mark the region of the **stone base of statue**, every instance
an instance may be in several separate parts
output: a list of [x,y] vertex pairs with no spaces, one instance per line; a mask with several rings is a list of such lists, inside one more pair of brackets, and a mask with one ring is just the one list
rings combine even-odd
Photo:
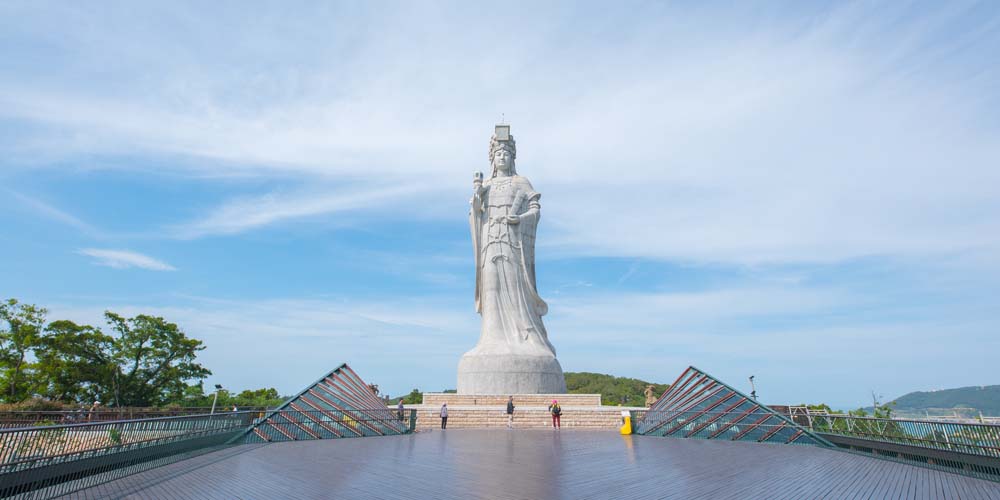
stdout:
[[508,353],[498,354],[480,353],[475,349],[462,356],[458,366],[457,394],[563,394],[567,392],[564,375],[557,359],[552,354],[538,355],[512,354]]
[[[550,429],[552,425],[551,414],[547,406],[557,399],[562,408],[561,427],[571,429],[600,430],[606,432],[622,426],[622,411],[647,409],[638,407],[603,406],[601,394],[489,394],[423,393],[422,404],[406,404],[405,409],[417,411],[417,428],[421,430],[439,429],[440,425],[440,412],[443,404],[447,404],[449,415],[447,426],[449,431],[454,428],[507,428],[509,422],[506,410],[507,399],[512,396],[515,409],[512,425],[517,429]],[[389,405],[389,410],[396,411],[396,405]]]

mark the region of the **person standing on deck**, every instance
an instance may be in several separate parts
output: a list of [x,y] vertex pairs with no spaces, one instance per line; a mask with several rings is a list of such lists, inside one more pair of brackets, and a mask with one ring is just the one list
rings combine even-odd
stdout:
[[561,429],[561,424],[560,420],[561,414],[561,408],[557,401],[558,400],[553,400],[552,404],[548,407],[550,412],[552,416],[552,425],[554,429]]
[[512,430],[514,409],[515,407],[513,403],[513,398],[514,397],[510,396],[507,405],[506,411],[508,418],[507,427]]
[[446,429],[448,414],[447,403],[443,403],[440,413],[441,421],[441,430]]
[[403,403],[402,398],[401,398],[398,403],[397,408],[397,414],[398,418],[400,421],[404,421],[404,407]]

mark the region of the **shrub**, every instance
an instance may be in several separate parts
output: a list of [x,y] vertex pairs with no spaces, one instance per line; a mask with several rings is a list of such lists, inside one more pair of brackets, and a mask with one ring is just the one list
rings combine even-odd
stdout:
[[110,428],[108,431],[111,442],[116,445],[122,445],[122,439],[120,431],[116,428]]

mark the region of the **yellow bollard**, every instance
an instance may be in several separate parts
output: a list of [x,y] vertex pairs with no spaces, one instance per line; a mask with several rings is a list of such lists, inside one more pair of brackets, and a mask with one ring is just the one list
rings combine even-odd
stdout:
[[630,412],[624,410],[621,412],[623,425],[620,428],[620,434],[624,435],[628,435],[632,434],[632,430]]

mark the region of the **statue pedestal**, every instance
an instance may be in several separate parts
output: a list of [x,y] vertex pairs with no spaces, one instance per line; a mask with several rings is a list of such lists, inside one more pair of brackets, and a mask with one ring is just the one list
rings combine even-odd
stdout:
[[[561,420],[562,427],[569,428],[610,431],[621,428],[623,410],[645,410],[645,408],[614,406],[601,406],[601,394],[480,394],[424,393],[422,404],[406,405],[405,409],[417,409],[417,428],[423,430],[440,428],[440,413],[442,405],[447,403],[449,415],[447,429],[464,428],[506,428],[508,423],[506,408],[508,397],[513,396],[515,407],[513,427],[519,429],[551,429],[552,421],[548,406],[557,399],[563,410]],[[396,406],[390,405],[389,409],[395,412]]]
[[567,392],[564,376],[560,364],[553,355],[492,354],[480,354],[473,351],[463,355],[458,366],[457,394],[562,394]]
[[498,394],[491,395],[473,394],[439,393],[423,393],[422,406],[439,409],[444,403],[448,404],[449,408],[468,407],[505,409],[509,397],[513,396],[517,410],[539,409],[546,410],[553,400],[557,400],[563,407],[584,408],[598,407],[603,408],[619,408],[610,406],[602,407],[600,394]]

